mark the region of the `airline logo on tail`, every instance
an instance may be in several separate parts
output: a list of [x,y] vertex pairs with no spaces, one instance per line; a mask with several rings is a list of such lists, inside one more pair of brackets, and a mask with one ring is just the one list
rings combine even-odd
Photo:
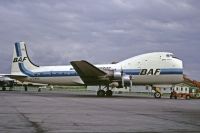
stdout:
[[20,62],[24,62],[27,58],[28,57],[16,57],[13,59],[13,63]]

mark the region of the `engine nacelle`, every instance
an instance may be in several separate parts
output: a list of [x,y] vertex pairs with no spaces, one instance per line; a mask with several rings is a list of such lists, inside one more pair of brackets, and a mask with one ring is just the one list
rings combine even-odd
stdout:
[[119,83],[117,82],[113,82],[108,85],[112,88],[114,88],[119,86]]
[[123,75],[122,78],[122,82],[124,82],[124,84],[130,84],[130,80],[131,80],[129,75]]
[[132,76],[128,75],[125,75],[121,73],[123,72],[116,71],[115,70],[112,74],[113,79],[116,80],[122,80],[122,79],[126,82],[130,82],[130,79],[132,79]]
[[111,77],[109,78],[114,81],[112,83],[111,82],[109,86],[115,88],[113,87],[122,88],[125,86],[129,86],[132,79],[133,78],[129,75],[126,75],[124,74],[120,71],[109,71],[109,73],[107,72],[109,77]]
[[113,74],[113,78],[116,80],[120,80],[122,76],[122,73],[118,71],[114,71]]

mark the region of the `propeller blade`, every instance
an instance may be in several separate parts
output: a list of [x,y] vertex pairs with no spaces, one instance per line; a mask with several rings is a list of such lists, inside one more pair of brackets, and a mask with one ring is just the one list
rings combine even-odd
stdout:
[[124,75],[122,67],[121,68],[121,75],[122,85],[123,89],[125,84],[124,83]]
[[122,78],[124,74],[123,71],[122,66],[121,68],[121,76]]
[[132,76],[130,74],[130,89],[132,89],[133,84],[132,80]]
[[122,85],[123,89],[125,84],[124,83],[124,76],[122,76]]
[[130,80],[130,89],[132,89],[132,84],[133,84],[132,80]]

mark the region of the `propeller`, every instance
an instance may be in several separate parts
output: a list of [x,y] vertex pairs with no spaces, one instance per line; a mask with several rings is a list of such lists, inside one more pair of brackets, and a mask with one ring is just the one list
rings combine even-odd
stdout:
[[121,68],[121,75],[122,85],[123,89],[125,84],[124,83],[124,75],[122,67]]
[[130,88],[131,90],[133,85],[132,78],[133,78],[132,75],[129,76],[130,80]]
[[132,82],[133,76],[131,75],[126,75],[123,70],[121,66],[121,75],[122,87],[126,86],[125,85],[125,81],[126,83],[130,82],[130,89],[131,89],[133,85],[133,80]]

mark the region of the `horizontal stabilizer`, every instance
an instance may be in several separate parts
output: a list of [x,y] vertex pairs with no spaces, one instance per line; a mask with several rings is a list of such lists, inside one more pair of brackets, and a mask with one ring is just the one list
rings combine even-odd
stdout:
[[104,83],[106,79],[104,78],[107,73],[101,70],[95,66],[86,61],[82,60],[83,61],[74,61],[70,62],[73,67],[79,75],[84,82],[85,84],[90,85],[95,85],[99,83],[103,83],[102,82]]
[[0,74],[0,76],[7,77],[14,79],[18,79],[25,78],[28,76],[24,75],[12,74]]

